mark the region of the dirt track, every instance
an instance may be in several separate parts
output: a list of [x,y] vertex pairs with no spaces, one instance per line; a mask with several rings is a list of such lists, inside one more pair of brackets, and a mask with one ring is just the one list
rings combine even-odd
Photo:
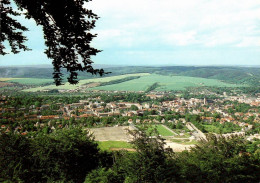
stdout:
[[[91,133],[93,133],[95,137],[95,140],[100,141],[124,141],[129,142],[131,139],[127,132],[127,129],[132,130],[133,130],[133,127],[129,126],[119,126],[117,127],[111,127],[95,128],[91,128],[89,129]],[[173,149],[174,152],[180,152],[184,150],[189,150],[191,146],[192,147],[195,145],[185,145],[172,142],[168,141],[166,141],[166,143],[165,148],[169,147]],[[119,150],[119,148],[115,149],[113,150]]]
[[110,127],[96,128],[92,128],[88,129],[94,134],[95,138],[95,140],[100,141],[130,141],[130,137],[127,133],[127,129],[132,130],[134,129],[130,126],[119,126],[117,127]]
[[0,83],[0,88],[3,87],[15,85],[13,83],[1,82]]
[[165,148],[169,147],[173,149],[174,152],[180,152],[186,150],[188,150],[192,147],[194,147],[194,145],[185,145],[172,142],[167,142],[165,146]]

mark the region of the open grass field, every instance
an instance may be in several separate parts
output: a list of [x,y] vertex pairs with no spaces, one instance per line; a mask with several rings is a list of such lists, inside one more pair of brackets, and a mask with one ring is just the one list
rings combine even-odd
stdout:
[[22,84],[27,85],[39,85],[49,83],[53,83],[54,80],[53,79],[49,79],[35,78],[0,78],[0,82],[9,82]]
[[7,81],[8,81],[16,79],[23,79],[21,78],[0,78],[0,81],[4,81],[2,82]]
[[158,131],[160,135],[165,136],[173,136],[174,134],[163,126],[161,125],[155,125],[155,126]]
[[148,131],[153,129],[156,128],[159,134],[159,135],[164,136],[174,136],[174,134],[162,125],[152,125],[152,126],[148,128]]
[[107,90],[128,91],[144,91],[150,86],[155,83],[158,83],[160,86],[154,90],[161,91],[180,90],[184,90],[188,87],[210,86],[227,87],[234,87],[245,86],[243,85],[230,84],[214,79],[208,79],[195,77],[179,76],[166,76],[154,74],[143,76],[142,77],[122,83],[104,86],[95,87],[90,89],[99,90]]
[[119,149],[124,149],[122,148],[127,149],[125,148],[129,149],[133,148],[131,144],[127,142],[121,141],[101,141],[99,142],[98,143],[98,144],[101,150],[106,150],[110,151],[108,150]]
[[[159,86],[154,90],[159,91],[185,90],[188,87],[212,86],[223,87],[236,87],[247,86],[245,85],[231,84],[223,82],[219,80],[213,79],[209,79],[196,77],[180,76],[167,76],[155,74],[143,73],[139,73],[135,74],[128,74],[101,78],[87,79],[80,80],[78,85],[73,85],[66,83],[61,86],[50,85],[42,87],[37,87],[24,90],[24,91],[33,92],[40,91],[48,89],[62,89],[67,90],[80,88],[84,88],[84,90],[95,90],[116,91],[145,91],[156,82]],[[93,87],[86,86],[91,83],[101,83],[108,82],[125,78],[132,76],[141,76],[140,78],[134,79],[120,83],[102,86],[93,85]],[[18,80],[9,80],[9,82],[18,82],[24,84],[38,84],[46,82],[52,82],[52,80],[44,79],[32,79],[20,79]]]
[[7,81],[9,82],[13,82],[26,85],[39,85],[49,83],[53,83],[54,81],[53,79],[49,79],[35,78],[13,78],[10,80]]
[[49,89],[63,89],[65,90],[76,89],[85,85],[89,83],[98,83],[107,82],[115,80],[121,79],[132,76],[145,76],[150,74],[148,73],[138,73],[136,74],[128,74],[116,76],[106,77],[101,78],[87,79],[83,80],[85,79],[79,81],[79,84],[75,85],[72,85],[68,83],[63,84],[65,85],[59,86],[58,87],[55,85],[48,85],[48,86],[32,88],[24,90],[25,91],[30,92],[34,92]]

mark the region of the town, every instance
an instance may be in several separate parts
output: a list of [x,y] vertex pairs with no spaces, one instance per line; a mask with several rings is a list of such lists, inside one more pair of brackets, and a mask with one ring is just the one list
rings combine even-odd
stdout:
[[69,128],[70,125],[78,125],[89,128],[98,128],[102,127],[138,125],[145,124],[161,124],[171,131],[179,137],[188,137],[191,139],[199,140],[202,136],[196,135],[195,131],[187,124],[192,124],[200,133],[233,134],[246,135],[248,139],[260,138],[259,134],[260,126],[260,96],[252,98],[245,95],[239,96],[228,96],[225,92],[214,99],[204,93],[204,98],[184,98],[164,92],[137,93],[113,92],[101,92],[91,96],[71,97],[69,101],[67,97],[60,96],[38,97],[31,96],[15,97],[5,95],[1,95],[0,106],[1,133],[12,131],[19,134],[26,135],[41,131],[48,133],[52,132],[57,128]]

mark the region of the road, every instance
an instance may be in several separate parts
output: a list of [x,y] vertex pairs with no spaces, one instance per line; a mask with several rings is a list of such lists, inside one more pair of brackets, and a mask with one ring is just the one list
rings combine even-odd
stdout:
[[187,122],[186,125],[186,126],[189,130],[193,131],[193,135],[196,137],[194,138],[201,139],[207,140],[206,135],[196,127],[191,122]]

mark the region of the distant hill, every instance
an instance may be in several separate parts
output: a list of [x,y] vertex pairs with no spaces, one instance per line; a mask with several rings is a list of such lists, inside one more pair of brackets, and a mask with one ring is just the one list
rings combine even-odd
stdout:
[[[212,67],[186,66],[163,66],[159,67],[145,66],[117,66],[101,65],[97,65],[98,68],[105,68],[106,72],[107,71],[113,72],[106,76],[114,76],[123,74],[140,73],[147,73],[164,75],[173,76],[188,76],[205,78],[222,80],[229,83],[242,84],[246,84],[254,86],[260,86],[260,68],[248,67],[228,67],[216,66]],[[44,78],[51,79],[53,70],[49,67],[43,66],[44,67],[36,66],[27,66],[22,67],[0,67],[0,78]],[[100,76],[93,76],[88,73],[79,73],[79,79],[95,78]],[[64,78],[66,78],[66,73],[64,70]]]

